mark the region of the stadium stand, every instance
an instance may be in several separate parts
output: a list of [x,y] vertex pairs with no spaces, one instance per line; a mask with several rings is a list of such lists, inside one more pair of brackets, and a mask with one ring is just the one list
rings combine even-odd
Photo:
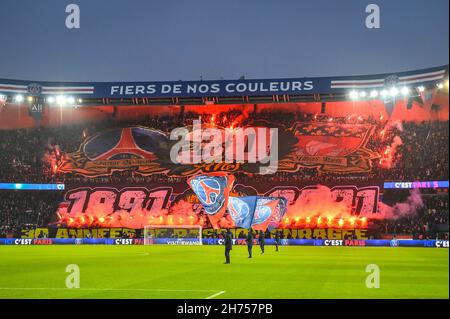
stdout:
[[[101,136],[93,154],[99,155],[98,145],[113,148],[128,127],[143,140],[156,132],[167,133],[178,127],[190,127],[195,120],[201,120],[202,125],[232,129],[239,127],[276,126],[281,133],[280,153],[284,167],[274,174],[264,175],[256,174],[249,168],[231,170],[238,181],[235,191],[244,194],[259,192],[253,185],[265,185],[268,192],[272,186],[285,185],[303,187],[320,184],[330,186],[351,185],[355,187],[375,186],[382,189],[383,182],[449,181],[449,124],[448,91],[441,82],[448,75],[448,66],[425,70],[402,73],[395,76],[397,83],[417,86],[409,97],[394,98],[395,103],[381,98],[364,98],[360,100],[347,96],[349,79],[358,86],[365,85],[365,77],[343,77],[333,80],[318,78],[313,80],[328,85],[327,92],[290,94],[247,96],[236,93],[226,97],[187,96],[182,98],[162,96],[153,100],[137,95],[125,98],[121,96],[123,88],[114,84],[108,90],[107,83],[78,85],[75,89],[92,98],[82,99],[71,98],[73,105],[50,103],[48,96],[39,96],[43,87],[39,84],[14,81],[12,89],[6,84],[8,99],[3,101],[0,111],[0,183],[54,183],[77,187],[114,187],[118,185],[187,186],[185,172],[166,164],[157,149],[149,158],[144,158],[149,166],[155,164],[156,170],[143,172],[125,161],[112,168],[96,167],[85,151],[87,143]],[[448,236],[448,187],[420,188],[422,203],[414,214],[402,214],[390,219],[369,218],[369,237],[377,238],[398,234],[416,238],[432,238]],[[67,224],[57,213],[64,198],[64,192],[0,190],[0,236],[20,236],[22,229]],[[383,189],[379,201],[393,207],[408,199],[409,190]],[[341,166],[326,167],[326,163],[297,163],[306,150],[308,156],[320,155],[341,162]],[[15,102],[10,90],[26,91],[31,88],[36,94],[19,103]],[[387,88],[392,75],[379,75],[370,79]],[[286,229],[304,227],[293,219],[281,224]],[[133,154],[117,154],[106,161],[133,159]],[[146,145],[152,149],[148,155],[167,141],[156,140]],[[410,77],[418,77],[427,81],[426,87],[422,87]],[[307,148],[300,141],[305,135],[312,143]],[[46,83],[55,90],[63,89],[60,84]],[[298,232],[286,232],[283,236],[298,236]],[[110,91],[115,96],[110,99],[103,96]],[[358,217],[360,207],[351,213]],[[85,165],[95,166],[86,172]],[[359,201],[359,194],[352,201]],[[372,207],[377,208],[377,203],[371,203]],[[382,96],[384,91],[375,91]]]
[[[127,171],[113,173],[109,176],[89,177],[73,174],[60,174],[53,170],[52,163],[56,163],[62,155],[61,150],[72,152],[76,150],[84,139],[95,132],[119,126],[138,125],[151,127],[164,131],[169,131],[183,123],[188,124],[200,116],[205,123],[209,122],[212,115],[191,112],[180,118],[168,116],[152,116],[136,121],[106,121],[99,123],[83,124],[58,127],[41,127],[28,129],[0,130],[1,149],[0,156],[0,180],[4,182],[43,183],[121,183],[154,183],[181,182],[185,179],[181,177],[168,177],[162,174],[143,176]],[[374,160],[372,170],[366,173],[348,174],[319,173],[314,169],[304,169],[294,174],[281,172],[271,176],[236,174],[241,182],[275,183],[285,181],[319,183],[331,182],[340,183],[351,180],[431,180],[448,179],[448,148],[449,138],[448,121],[402,122],[382,135],[385,122],[372,118],[368,118],[358,123],[369,123],[375,125],[377,129],[368,143],[368,147],[382,154],[394,136],[399,136],[403,142],[396,151],[392,167],[386,169],[378,160]],[[1,237],[12,232],[16,234],[20,229],[32,226],[45,226],[53,220],[60,195],[47,192],[25,194],[13,191],[1,191],[0,211]],[[415,216],[382,222],[374,220],[374,225],[378,226],[373,236],[380,237],[384,234],[411,234],[415,238],[434,238],[437,234],[435,224],[448,224],[448,192],[443,195],[427,194],[424,207]],[[315,119],[314,114],[296,113],[294,117],[286,117],[286,113],[272,112],[263,112],[259,114],[250,114],[240,125],[251,124],[257,120],[268,119],[289,126],[295,121],[313,122],[328,121],[328,118]],[[218,118],[227,118],[230,123],[240,116],[238,112],[231,111],[218,114]],[[349,123],[353,121],[344,117],[333,119],[335,123]]]

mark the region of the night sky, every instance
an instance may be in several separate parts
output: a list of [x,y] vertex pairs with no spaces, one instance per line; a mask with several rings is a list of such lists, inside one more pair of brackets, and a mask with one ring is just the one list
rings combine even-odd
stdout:
[[[151,0],[0,0],[0,78],[45,81],[118,81],[195,80],[236,79],[243,75],[247,78],[269,78],[350,75],[404,71],[448,64],[449,48],[449,0],[275,0],[271,1],[257,0]],[[367,29],[365,25],[365,6],[371,3],[379,4],[381,11],[381,29]],[[81,12],[81,29],[65,28],[65,6],[71,3],[79,4]]]

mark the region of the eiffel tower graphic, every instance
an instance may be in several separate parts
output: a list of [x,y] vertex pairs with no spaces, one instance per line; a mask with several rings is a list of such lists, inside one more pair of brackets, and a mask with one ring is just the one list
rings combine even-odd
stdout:
[[211,194],[215,194],[217,199],[217,197],[220,193],[220,191],[211,187],[210,187],[203,182],[205,181],[200,181],[199,183],[201,187],[202,187],[204,191],[206,196],[205,200],[205,204],[209,205],[212,204],[211,195]]
[[94,161],[109,160],[115,156],[119,154],[129,154],[134,155],[140,158],[156,158],[153,153],[142,149],[137,146],[133,137],[132,132],[132,128],[124,128],[122,130],[120,139],[116,146],[110,150],[100,155],[94,159]]

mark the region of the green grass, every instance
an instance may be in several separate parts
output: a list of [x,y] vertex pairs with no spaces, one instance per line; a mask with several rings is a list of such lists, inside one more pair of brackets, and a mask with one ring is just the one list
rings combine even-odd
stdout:
[[[223,247],[217,246],[154,246],[0,246],[0,298],[206,298],[220,292],[225,292],[213,298],[449,298],[449,249],[415,248],[324,247],[281,247],[279,253],[275,252],[273,246],[267,246],[265,255],[260,255],[258,246],[254,246],[254,259],[247,259],[246,246],[234,246],[231,256],[232,264],[224,265]],[[80,267],[81,289],[65,289],[66,269],[67,264],[76,264]],[[380,289],[367,289],[365,283],[367,274],[364,270],[368,264],[377,264],[380,268]]]

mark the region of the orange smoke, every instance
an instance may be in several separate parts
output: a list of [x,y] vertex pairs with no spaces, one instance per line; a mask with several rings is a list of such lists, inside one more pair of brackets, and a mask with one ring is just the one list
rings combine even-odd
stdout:
[[362,228],[367,227],[367,222],[366,218],[352,215],[352,208],[350,204],[343,202],[339,202],[334,198],[330,188],[322,185],[317,186],[308,190],[304,190],[296,202],[288,207],[287,213],[284,217],[280,227],[285,228],[316,228],[314,227],[325,228],[335,227],[342,228]]

